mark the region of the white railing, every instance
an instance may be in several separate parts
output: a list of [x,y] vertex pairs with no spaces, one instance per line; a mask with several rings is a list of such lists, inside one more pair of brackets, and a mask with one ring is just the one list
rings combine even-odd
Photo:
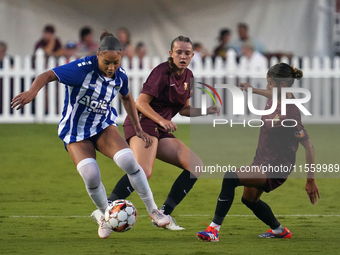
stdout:
[[[15,56],[13,66],[10,65],[10,60],[6,57],[3,62],[3,67],[0,71],[0,123],[59,123],[63,106],[65,86],[57,82],[51,82],[40,91],[34,101],[18,111],[10,109],[11,98],[22,91],[29,89],[33,80],[37,75],[58,65],[62,65],[67,61],[63,58],[48,58],[47,64],[42,51],[38,51],[35,57],[35,68],[32,67],[32,56]],[[289,63],[301,69],[304,74],[304,78],[294,84],[295,87],[302,87],[308,89],[311,93],[312,97],[310,101],[304,105],[312,114],[312,116],[302,116],[305,123],[340,123],[340,60],[338,56],[333,59],[326,57],[321,59],[316,57],[310,59],[306,57],[301,59],[294,57],[290,60],[282,57],[281,62]],[[248,82],[253,86],[265,88],[266,84],[266,74],[268,67],[277,63],[278,59],[274,57],[270,59],[270,63],[257,69],[247,67],[245,59],[241,59],[238,65],[234,51],[229,51],[226,63],[219,58],[213,63],[212,58],[206,58],[204,63],[200,62],[192,63],[191,68],[195,76],[192,86],[192,92],[191,104],[196,107],[201,107],[201,98],[202,90],[196,88],[201,86],[196,82],[203,82],[212,86],[216,84],[232,84],[236,85],[241,82]],[[130,64],[125,57],[122,62],[122,66],[127,72],[130,81],[129,85],[132,96],[136,99],[141,91],[142,85],[153,68],[164,60],[157,57],[152,58],[144,57],[143,62],[143,68],[139,68],[139,60],[135,57]],[[223,104],[220,118],[237,120],[240,116],[232,116],[232,99],[230,94],[221,89],[216,90],[221,95]],[[119,115],[118,122],[122,124],[126,115],[119,99],[114,99],[113,104]],[[254,95],[254,107],[260,110],[264,108],[266,98]],[[188,118],[177,115],[173,120],[178,123],[190,123]],[[260,117],[252,115],[249,111],[241,119],[254,119]],[[213,104],[213,100],[208,97],[208,106]]]

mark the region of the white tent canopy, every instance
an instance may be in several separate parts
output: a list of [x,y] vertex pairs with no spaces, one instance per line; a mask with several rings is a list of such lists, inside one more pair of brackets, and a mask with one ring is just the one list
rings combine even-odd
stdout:
[[331,15],[335,7],[334,0],[214,0],[127,0],[121,1],[104,0],[0,0],[0,39],[8,44],[8,53],[12,55],[23,55],[32,54],[35,42],[41,37],[43,28],[47,24],[55,25],[57,35],[61,40],[63,44],[68,40],[78,40],[79,31],[85,24],[93,27],[97,40],[104,28],[113,33],[121,26],[125,26],[130,30],[132,37],[132,44],[142,40],[147,46],[149,56],[157,55],[163,57],[168,54],[171,40],[179,35],[189,36],[195,42],[201,42],[210,52],[217,43],[217,37],[221,28],[227,27],[232,30],[232,39],[236,39],[237,35],[236,25],[240,22],[246,22],[249,26],[251,36],[263,42],[268,52],[290,52],[297,56],[332,55],[331,49],[332,43],[333,20]]

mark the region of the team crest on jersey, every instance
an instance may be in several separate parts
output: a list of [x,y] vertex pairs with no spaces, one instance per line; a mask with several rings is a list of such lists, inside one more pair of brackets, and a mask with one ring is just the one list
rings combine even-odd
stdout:
[[108,106],[108,105],[107,101],[103,100],[91,100],[91,97],[87,95],[84,95],[78,102],[78,103],[86,106],[88,111],[91,112],[99,114],[106,114]]
[[277,123],[280,119],[280,117],[276,114],[274,118],[272,119],[274,119],[274,123],[277,124]]
[[188,83],[186,82],[184,82],[184,89],[187,90],[188,90]]

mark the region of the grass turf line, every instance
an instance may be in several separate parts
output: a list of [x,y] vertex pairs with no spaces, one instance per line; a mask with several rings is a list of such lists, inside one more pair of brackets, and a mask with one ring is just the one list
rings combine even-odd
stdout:
[[[266,231],[267,226],[254,217],[233,217],[233,215],[250,215],[250,211],[241,203],[242,188],[237,188],[234,203],[226,220],[220,231],[220,242],[211,244],[200,242],[194,235],[205,228],[202,222],[209,223],[212,219],[221,183],[221,179],[200,179],[186,198],[176,209],[173,214],[180,226],[186,227],[185,231],[168,231],[152,227],[149,217],[138,217],[135,228],[125,233],[115,233],[108,239],[102,240],[97,237],[97,225],[88,217],[72,217],[72,215],[89,215],[95,208],[85,190],[84,184],[71,160],[58,137],[56,125],[22,124],[1,124],[0,129],[0,160],[1,164],[0,193],[0,254],[222,254],[263,254],[273,250],[277,254],[338,254],[339,227],[340,218],[325,215],[337,215],[340,210],[338,199],[340,192],[338,188],[338,179],[317,179],[322,197],[316,206],[311,205],[304,190],[305,179],[291,178],[279,189],[263,196],[263,200],[270,205],[282,224],[292,230],[293,236],[291,240],[258,240],[257,235]],[[315,147],[317,163],[339,163],[338,153],[340,144],[336,136],[340,125],[305,125]],[[156,161],[150,184],[155,197],[156,203],[160,206],[164,200],[173,182],[181,171],[175,167]],[[123,173],[112,161],[98,154],[98,162],[101,169],[103,181],[108,194]],[[243,132],[248,132],[255,147],[249,148],[254,152],[258,136],[259,129],[241,129],[229,130],[227,155],[231,156],[239,142]],[[178,125],[177,137],[189,145],[189,125]],[[136,193],[128,198],[136,205],[139,215],[143,216],[147,214],[143,204]],[[303,148],[299,147],[297,162],[304,163]],[[26,216],[33,215],[47,217],[10,217],[14,215]],[[251,161],[254,153],[249,153],[246,160]],[[241,160],[235,163],[244,164]]]

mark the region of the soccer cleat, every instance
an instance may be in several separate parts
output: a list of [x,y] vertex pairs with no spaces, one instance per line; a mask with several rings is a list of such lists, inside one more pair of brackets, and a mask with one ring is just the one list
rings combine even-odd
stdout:
[[98,209],[94,211],[93,211],[91,215],[92,219],[97,223],[100,224],[100,221],[103,216],[104,216],[102,212]]
[[267,230],[267,232],[260,235],[257,237],[266,238],[291,238],[292,234],[289,230],[285,227],[283,232],[279,234],[275,234],[272,230],[272,229]]
[[154,220],[152,220],[152,226],[154,226],[158,228],[158,226]]
[[153,209],[150,214],[150,216],[155,223],[160,227],[164,227],[170,223],[170,217],[167,215],[163,214],[160,210],[156,209]]
[[215,229],[216,227],[209,226],[203,231],[199,232],[196,234],[197,238],[203,241],[212,242],[218,242],[219,240],[219,231]]
[[[179,230],[184,230],[185,228],[179,226],[175,220],[172,216],[168,215],[170,218],[170,223],[164,227],[164,229],[176,231]],[[158,228],[158,226],[155,221],[152,220],[152,226],[154,226]]]
[[169,215],[170,219],[170,223],[164,227],[166,229],[175,231],[180,230],[184,230],[185,228],[179,226],[173,217]]
[[111,233],[112,230],[111,229],[108,223],[104,220],[104,216],[102,216],[100,220],[98,231],[98,234],[101,239],[105,239],[109,237]]

